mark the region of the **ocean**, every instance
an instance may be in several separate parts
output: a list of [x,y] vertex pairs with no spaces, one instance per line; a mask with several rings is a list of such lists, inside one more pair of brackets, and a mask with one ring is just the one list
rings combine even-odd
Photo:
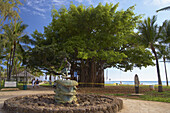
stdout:
[[[147,85],[157,85],[158,83],[158,81],[140,81],[140,84]],[[134,81],[122,81],[121,80],[122,84],[130,85],[134,85]],[[120,81],[105,81],[105,84],[111,84],[116,83],[120,84]],[[166,85],[166,81],[162,81],[162,85]],[[170,84],[170,81],[167,82]]]
[[[157,85],[158,83],[158,81],[140,81],[140,84],[147,85]],[[122,84],[133,85],[134,85],[134,81],[122,81],[121,80]],[[120,81],[105,81],[105,84],[111,84],[116,83],[120,84]],[[36,80],[38,78],[40,80],[44,81],[45,80],[45,76],[39,76],[41,77],[36,77]],[[166,81],[162,81],[162,85],[166,85]],[[45,81],[49,81],[49,76],[47,76],[47,80]],[[52,81],[54,81],[54,77],[52,76],[51,80],[52,78]],[[170,84],[170,80],[168,83]],[[57,77],[56,76],[56,78],[57,78]]]

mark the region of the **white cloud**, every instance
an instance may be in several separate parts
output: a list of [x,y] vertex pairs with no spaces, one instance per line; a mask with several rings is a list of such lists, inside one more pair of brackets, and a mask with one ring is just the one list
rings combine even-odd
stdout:
[[52,3],[57,6],[65,5],[69,3],[71,3],[67,0],[52,0]]
[[[118,3],[114,0],[103,0],[104,5],[106,3]],[[122,3],[124,0],[121,0]]]
[[[22,9],[23,10],[31,13],[32,14],[42,16],[44,19],[46,11],[50,10],[52,6],[50,5],[50,1],[48,0],[26,0],[25,6],[21,7]],[[30,8],[34,9],[32,10],[28,8]]]
[[40,12],[46,12],[46,10],[42,8],[36,7],[34,7],[34,9]]
[[74,0],[80,3],[82,3],[84,1],[82,0]]
[[27,3],[25,3],[29,6],[32,6],[32,1],[27,0]]
[[161,7],[165,7],[169,5],[170,4],[170,0],[144,0],[144,4],[147,5],[152,5]]
[[30,10],[25,7],[22,7],[20,8],[22,12],[22,10],[29,12],[32,10]]
[[93,0],[87,0],[90,5],[94,5],[95,4],[91,1]]
[[[44,17],[44,16],[46,12],[51,10],[54,4],[56,7],[56,8],[60,8],[62,5],[67,6],[65,5],[69,5],[72,0],[26,0],[25,5],[26,6],[22,6],[22,10],[29,12],[35,15],[38,15]],[[94,4],[92,0],[86,0],[86,1],[86,3],[94,5],[92,4]],[[85,2],[85,1],[81,0],[74,0],[80,3]]]
[[36,12],[38,11],[33,11],[32,14],[42,16],[44,19],[45,17],[46,16],[42,13]]

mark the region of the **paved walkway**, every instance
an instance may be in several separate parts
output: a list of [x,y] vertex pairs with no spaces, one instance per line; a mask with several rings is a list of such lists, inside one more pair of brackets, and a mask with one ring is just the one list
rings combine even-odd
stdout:
[[41,94],[54,94],[53,88],[49,88],[41,87],[41,86],[38,88],[34,88],[34,89],[30,86],[27,87],[31,90],[26,90],[12,91],[0,91],[0,113],[7,113],[5,112],[4,112],[2,108],[3,106],[4,101],[10,98],[18,96],[26,95]]
[[[136,100],[130,99],[120,98],[122,99],[124,104],[124,108],[119,112],[122,113],[170,113],[170,103],[157,102],[149,101]],[[0,91],[0,109],[0,113],[5,113],[1,108],[2,108],[4,101],[10,98],[23,95],[38,94],[54,94],[54,92],[52,88],[48,89],[50,88],[39,87],[41,88],[37,88],[29,90],[12,91]]]
[[120,98],[122,99],[124,104],[123,104],[124,106],[122,110],[121,109],[120,113],[170,113],[170,103],[157,102],[151,101],[146,101],[140,100],[130,99]]

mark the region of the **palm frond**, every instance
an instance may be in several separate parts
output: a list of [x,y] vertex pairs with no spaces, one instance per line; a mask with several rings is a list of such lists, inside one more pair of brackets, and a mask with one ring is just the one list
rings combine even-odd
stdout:
[[155,12],[157,12],[165,10],[170,10],[170,6],[166,7],[160,9]]

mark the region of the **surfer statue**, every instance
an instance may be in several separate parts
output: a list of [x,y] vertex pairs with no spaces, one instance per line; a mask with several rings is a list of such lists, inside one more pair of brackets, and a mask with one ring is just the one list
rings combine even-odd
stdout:
[[63,60],[59,69],[60,71],[61,69],[62,78],[67,78],[68,74],[68,71],[70,71],[71,65],[68,61],[67,58],[63,58],[65,59]]

